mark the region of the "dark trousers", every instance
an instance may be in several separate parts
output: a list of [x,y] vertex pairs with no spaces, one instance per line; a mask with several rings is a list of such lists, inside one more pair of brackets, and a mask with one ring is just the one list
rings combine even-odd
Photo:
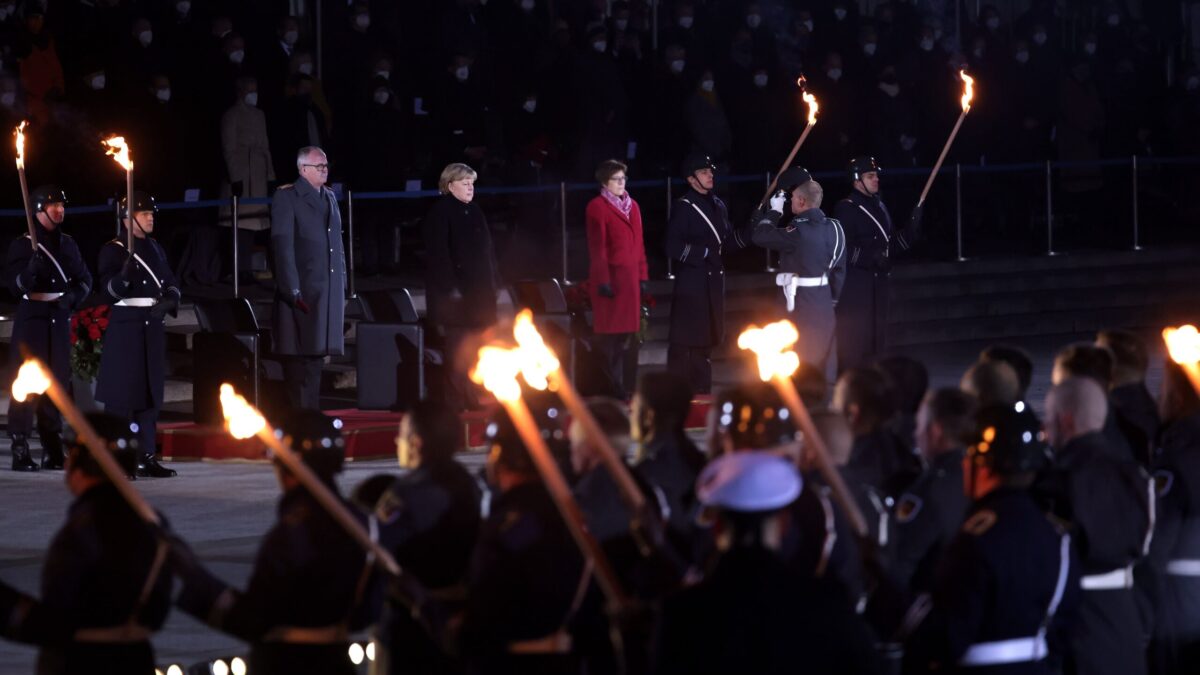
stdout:
[[35,396],[23,402],[11,400],[8,412],[8,432],[10,437],[18,434],[28,436],[34,427],[34,416],[36,411],[38,434],[44,439],[48,436],[60,436],[62,429],[62,421],[60,413],[54,405],[49,396]]
[[671,343],[668,348],[667,365],[667,370],[672,373],[684,378],[688,381],[694,394],[707,394],[711,392],[712,382],[711,347],[692,347]]
[[157,420],[159,415],[159,410],[154,408],[130,411],[106,406],[105,411],[119,417],[127,419],[137,425],[139,448],[139,461],[151,458],[155,455],[157,450],[156,435]]
[[284,364],[284,371],[286,393],[289,405],[294,409],[313,410],[320,410],[320,390],[322,366],[324,360],[324,356],[288,356]]
[[624,382],[625,366],[629,341],[632,334],[627,333],[617,334],[597,334],[593,336],[592,341],[593,349],[600,360],[605,373],[612,385],[612,395],[617,398],[623,400],[627,398],[628,391]]

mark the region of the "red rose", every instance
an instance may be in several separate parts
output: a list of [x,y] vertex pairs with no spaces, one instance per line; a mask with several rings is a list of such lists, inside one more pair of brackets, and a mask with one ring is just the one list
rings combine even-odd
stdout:
[[103,330],[107,329],[109,322],[109,318],[102,317],[97,319],[96,324]]
[[93,341],[98,341],[101,337],[101,331],[99,327],[93,324],[88,327],[88,337]]

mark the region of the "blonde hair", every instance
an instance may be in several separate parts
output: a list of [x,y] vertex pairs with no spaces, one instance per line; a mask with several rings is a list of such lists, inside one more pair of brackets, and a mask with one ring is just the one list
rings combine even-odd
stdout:
[[477,178],[477,172],[464,163],[451,163],[444,168],[439,178],[438,187],[439,192],[443,194],[449,193],[448,186],[452,182],[468,178],[473,179]]

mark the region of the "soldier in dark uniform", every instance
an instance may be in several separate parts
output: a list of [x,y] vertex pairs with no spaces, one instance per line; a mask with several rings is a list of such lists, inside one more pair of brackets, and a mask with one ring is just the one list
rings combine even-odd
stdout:
[[[347,657],[348,634],[367,625],[366,599],[373,580],[373,564],[356,541],[334,519],[278,459],[274,465],[283,492],[278,509],[278,522],[264,535],[246,591],[238,591],[213,576],[186,550],[177,556],[184,585],[177,602],[181,609],[214,627],[251,643],[247,672],[346,675],[357,672]],[[337,494],[335,478],[343,467],[345,450],[340,421],[310,410],[294,412],[282,427],[284,439],[329,489]]]
[[[54,186],[41,186],[32,193],[38,247],[34,250],[27,232],[9,245],[5,266],[5,279],[10,291],[20,299],[13,324],[10,357],[13,366],[19,365],[26,357],[25,352],[42,360],[60,382],[70,382],[70,314],[90,293],[92,278],[73,238],[62,231],[67,201],[63,191]],[[41,466],[48,469],[62,469],[64,460],[61,435],[62,423],[60,414],[47,395],[32,401],[10,401],[8,412],[8,433],[12,441],[12,469],[19,471],[33,471],[39,467],[31,458],[28,441],[36,409],[38,430],[43,450]]]
[[340,213],[335,195],[326,185],[329,173],[328,159],[320,148],[309,146],[300,149],[297,154],[298,180],[293,184],[281,186],[273,196],[271,211],[271,243],[277,292],[273,309],[273,352],[286,357],[285,369],[288,403],[292,408],[319,410],[321,370],[325,356],[343,354],[346,270]]
[[673,261],[675,278],[670,315],[668,370],[687,379],[695,394],[708,394],[711,389],[711,352],[723,342],[725,318],[724,311],[725,281],[722,253],[743,249],[749,242],[730,222],[726,205],[714,192],[714,165],[706,155],[692,154],[683,162],[682,173],[690,188],[673,204],[666,234],[666,252]]
[[[416,578],[449,612],[460,609],[466,597],[465,576],[480,525],[480,490],[474,478],[453,457],[463,446],[462,422],[454,411],[438,403],[420,402],[402,419],[398,441],[402,465],[413,470],[395,480],[379,500],[374,512],[380,523],[380,542],[392,552],[401,567]],[[376,663],[379,673],[444,673],[461,671],[461,665],[451,661],[402,603],[388,601],[380,624]]]
[[1133,566],[1147,553],[1154,527],[1153,484],[1131,456],[1114,454],[1103,431],[1107,410],[1105,391],[1089,377],[1070,377],[1056,384],[1046,396],[1046,436],[1055,449],[1054,464],[1044,485],[1055,514],[1069,523],[1080,556],[1082,597],[1079,618],[1071,630],[1067,671],[1100,675],[1138,675],[1147,672],[1144,650],[1145,628],[1140,617],[1134,590]]
[[[781,174],[779,184],[782,189],[771,198],[768,212],[757,212],[754,218],[753,243],[766,248],[781,251],[780,270],[775,281],[782,289],[786,302],[788,315],[798,328],[800,335],[796,350],[801,360],[814,364],[825,372],[827,380],[833,381],[837,362],[834,308],[841,293],[845,272],[845,237],[841,226],[836,220],[827,218],[820,208],[823,196],[823,189],[803,168],[795,167]],[[783,228],[777,226],[783,215],[785,200],[784,193],[790,193],[791,217]]]
[[[45,645],[39,654],[38,673],[128,673],[153,674],[155,658],[149,635],[162,628],[169,610],[172,576],[166,564],[168,547],[159,529],[146,523],[126,502],[82,443],[69,439],[65,475],[66,485],[75,498],[69,509],[67,521],[55,536],[46,554],[42,577],[41,601],[46,610],[66,619],[73,634],[65,645]],[[89,413],[88,420],[127,472],[135,462],[141,436],[129,421],[106,413]]]
[[888,280],[894,252],[909,248],[902,233],[894,227],[890,214],[879,194],[879,177],[881,170],[873,157],[857,157],[849,163],[849,177],[853,188],[850,195],[836,204],[833,215],[844,227],[849,260],[844,289],[837,308],[839,354],[842,368],[866,365],[882,354],[885,347],[887,316]]
[[928,592],[932,586],[935,570],[945,547],[959,530],[965,516],[968,502],[963,492],[962,462],[966,446],[974,440],[976,404],[973,397],[957,389],[939,389],[928,394],[918,410],[916,436],[919,448],[927,464],[926,469],[912,486],[899,497],[894,510],[894,548],[889,570],[894,583],[901,589],[914,593]]
[[68,621],[31,596],[20,591],[0,580],[0,638],[28,644],[51,644],[60,645],[70,641],[73,633]]
[[750,451],[723,455],[708,466],[697,481],[698,498],[712,513],[717,524],[719,557],[704,581],[664,600],[661,610],[656,645],[656,673],[754,673],[765,674],[803,672],[822,673],[881,673],[871,633],[836,587],[796,572],[780,555],[778,533],[783,526],[785,509],[802,493],[802,479],[788,460],[766,452]]
[[854,442],[847,470],[860,482],[875,488],[886,498],[896,499],[918,476],[921,469],[919,460],[912,450],[889,424],[895,414],[895,401],[888,381],[877,369],[856,368],[844,371],[835,388],[833,406],[845,416],[854,435]]
[[966,520],[947,547],[930,595],[919,596],[902,630],[911,633],[906,643],[905,664],[907,673],[990,672],[1044,674],[1057,673],[1066,650],[1064,631],[1072,619],[1079,598],[1079,574],[1072,547],[1072,535],[1043,512],[1029,491],[1037,471],[1047,463],[1046,445],[1036,419],[1027,410],[1020,413],[1010,406],[981,409],[977,419],[980,436],[967,452],[965,464],[967,496],[973,501]]
[[97,379],[96,399],[105,403],[105,411],[131,420],[138,427],[141,452],[137,472],[139,476],[174,477],[177,472],[161,465],[156,458],[156,423],[164,398],[166,368],[164,316],[177,314],[181,293],[162,246],[152,237],[157,209],[154,198],[142,192],[134,192],[133,252],[128,250],[126,228],[131,227],[126,198],[121,203],[123,226],[119,235],[101,248],[98,265],[98,289],[105,302],[113,304]]

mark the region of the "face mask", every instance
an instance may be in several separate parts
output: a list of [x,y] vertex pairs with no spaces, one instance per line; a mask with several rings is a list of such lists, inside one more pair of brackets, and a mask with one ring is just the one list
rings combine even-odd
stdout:
[[678,74],[683,72],[685,65],[685,61],[680,59],[676,59],[678,60],[671,61],[669,65],[671,72]]
[[375,92],[373,97],[375,104],[383,105],[387,103],[390,97],[390,92],[381,89]]
[[16,92],[5,92],[0,95],[0,104],[6,107],[10,108],[14,106],[16,101]]
[[469,77],[469,67],[465,66],[457,67],[454,74],[457,80],[461,82],[465,82]]
[[836,18],[840,21],[845,19],[847,15],[847,10],[841,7],[834,8],[834,14]]
[[161,88],[156,90],[155,94],[157,99],[162,102],[168,102],[171,97],[171,90],[168,88]]
[[712,92],[714,88],[714,81],[706,79],[701,82],[700,86],[703,91],[708,92]]
[[753,79],[754,85],[759,88],[763,88],[767,85],[768,81],[768,76],[765,74],[756,74]]
[[536,99],[529,99],[524,102],[522,107],[527,113],[532,114],[536,111],[537,105]]
[[229,59],[232,63],[236,64],[240,64],[244,61],[245,54],[244,50],[236,50],[229,53]]
[[371,20],[369,14],[360,14],[355,17],[354,21],[357,27],[362,30],[366,30],[370,26]]
[[1040,46],[1045,44],[1047,40],[1047,35],[1044,33],[1034,33],[1033,39],[1036,44]]
[[[1194,91],[1200,88],[1200,78],[1192,77],[1187,80],[1186,87],[1188,91]],[[7,96],[10,94],[4,94]]]
[[814,25],[815,25],[813,20],[806,20],[801,23],[810,33],[814,31]]
[[927,38],[920,40],[920,47],[922,50],[927,52],[932,50],[934,45],[934,41],[932,39]]
[[1029,60],[1029,53],[1026,51],[1018,51],[1015,56],[1017,62],[1023,64],[1027,63]]
[[751,28],[757,28],[761,23],[761,16],[756,14],[747,15],[746,20],[747,25]]
[[314,69],[314,65],[310,62],[305,62],[298,64],[297,69],[298,72],[305,75],[312,75]]
[[998,28],[1000,24],[1000,19],[997,17],[991,17],[986,20],[986,26],[990,29],[994,30]]
[[616,19],[614,23],[616,29],[621,32],[625,31],[628,27],[628,19]]
[[191,3],[187,0],[183,0],[176,3],[175,7],[179,15],[186,15],[190,10]]
[[984,54],[984,48],[975,48],[972,53],[976,59],[982,59]]
[[283,36],[283,40],[286,44],[290,46],[295,44],[298,40],[298,31],[286,31]]
[[835,81],[839,80],[842,75],[842,68],[832,68],[827,71],[829,78]]
[[93,90],[101,90],[105,87],[106,81],[105,75],[101,74],[91,78],[89,85]]
[[248,106],[252,107],[256,107],[258,99],[258,92],[252,92],[245,95],[243,100]]
[[893,98],[897,96],[900,90],[899,84],[879,83],[879,89],[889,96]]
[[1089,55],[1094,55],[1097,49],[1096,43],[1086,43],[1084,46],[1084,51]]
[[1107,24],[1110,26],[1115,27],[1119,25],[1121,20],[1120,15],[1116,14],[1112,14],[1107,17]]
[[527,12],[531,12],[534,8],[535,4],[535,0],[522,0],[520,7],[523,11]]
[[390,70],[380,70],[375,71],[374,75],[385,80],[390,80]]
[[143,47],[149,46],[153,40],[153,35],[152,31],[141,31],[137,36],[137,38]]
[[685,29],[689,29],[693,26],[694,18],[690,16],[685,16],[678,19],[678,25]]
[[871,42],[863,45],[863,50],[866,55],[872,56],[876,53],[877,47],[876,43]]
[[593,49],[598,53],[602,53],[606,52],[607,48],[607,41],[599,41],[594,43],[593,44]]

